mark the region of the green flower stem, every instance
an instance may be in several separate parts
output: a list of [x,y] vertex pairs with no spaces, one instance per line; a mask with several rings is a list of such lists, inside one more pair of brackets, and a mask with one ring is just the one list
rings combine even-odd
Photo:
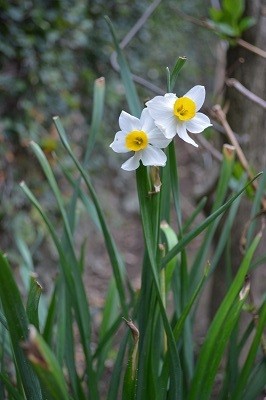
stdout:
[[171,398],[181,398],[182,389],[181,388],[181,370],[179,357],[171,327],[169,323],[161,293],[157,261],[158,244],[159,220],[160,194],[148,195],[151,191],[146,168],[141,165],[136,172],[136,176],[142,222],[145,242],[150,263],[146,264],[152,268],[150,272],[153,278],[154,287],[165,331],[167,336],[168,346],[168,354],[170,362],[169,368],[170,382],[169,394],[175,396]]

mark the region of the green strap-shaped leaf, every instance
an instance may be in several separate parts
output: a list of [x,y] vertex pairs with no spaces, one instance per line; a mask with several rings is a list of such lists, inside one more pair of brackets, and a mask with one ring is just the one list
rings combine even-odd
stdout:
[[232,395],[232,399],[236,400],[240,400],[243,398],[243,394],[244,390],[247,385],[247,382],[250,375],[253,363],[257,354],[258,348],[261,342],[262,335],[266,325],[266,303],[265,301],[259,316],[258,323],[256,329],[255,335],[248,354],[245,362],[242,368],[237,382],[236,387]]
[[5,317],[0,310],[0,322],[7,330],[8,328],[7,322]]
[[120,47],[111,21],[107,16],[105,18],[110,30],[117,55],[118,61],[120,68],[120,74],[124,84],[127,101],[130,109],[130,112],[137,117],[139,117],[141,113],[141,107],[134,82],[133,81],[131,73],[126,60]]
[[[105,80],[102,76],[102,78],[96,79],[94,83],[93,103],[92,112],[92,119],[90,127],[88,136],[87,145],[85,151],[83,163],[84,168],[88,168],[87,167],[89,163],[91,154],[94,148],[97,136],[99,133],[103,117],[104,104],[105,90]],[[73,181],[72,185],[74,189],[70,203],[68,209],[68,216],[70,228],[73,232],[75,228],[76,216],[76,211],[78,195],[80,189],[81,177],[77,180]],[[65,174],[65,168],[61,166]]]
[[36,327],[39,331],[39,321],[38,310],[40,297],[42,292],[42,288],[41,286],[36,279],[35,275],[31,275],[30,280],[30,285],[27,302],[26,309],[27,315],[30,323]]
[[127,325],[131,330],[134,343],[132,351],[130,352],[125,373],[124,379],[123,390],[123,394],[122,396],[123,400],[134,400],[136,397],[136,387],[137,375],[138,353],[139,331],[133,323],[132,321],[126,321]]
[[99,132],[100,128],[103,118],[104,107],[105,87],[105,80],[102,76],[101,78],[95,80],[94,84],[93,103],[92,117],[91,126],[90,126],[84,161],[84,167],[86,167],[89,161],[92,151],[94,147],[97,135]]
[[15,283],[11,269],[5,256],[0,252],[0,297],[2,304],[3,310],[8,326],[10,338],[12,345],[18,373],[24,389],[27,400],[42,400],[42,395],[38,379],[34,373],[31,366],[26,357],[21,347],[21,343],[27,339],[28,331],[28,320],[16,283]]
[[[164,234],[167,245],[167,249],[170,250],[176,245],[178,241],[177,236],[173,229],[165,222],[162,222],[160,226],[161,230]],[[170,288],[171,281],[172,277],[172,275],[177,264],[178,258],[179,257],[174,257],[174,258],[170,260],[165,269],[165,278],[166,294]]]
[[102,211],[96,194],[89,177],[87,173],[75,156],[70,146],[64,129],[58,116],[53,119],[63,145],[69,154],[77,168],[81,174],[89,191],[96,210],[103,233],[107,249],[113,269],[115,278],[120,300],[121,306],[123,310],[125,316],[127,317],[127,309],[125,292],[123,284],[124,266],[112,236],[107,225]]
[[52,349],[50,349],[41,336],[37,331],[34,326],[30,325],[30,332],[28,340],[23,344],[26,354],[39,378],[42,385],[46,393],[46,396],[50,396],[50,400],[51,399],[69,400],[71,398],[68,394],[66,382],[61,368],[56,358]]
[[19,392],[14,386],[9,377],[1,372],[0,373],[0,381],[4,383],[5,387],[10,399],[15,400],[25,400],[25,397],[19,393]]
[[120,381],[121,371],[123,367],[123,362],[129,337],[129,332],[127,331],[120,342],[120,344],[117,356],[114,367],[113,366],[112,376],[110,384],[108,393],[107,400],[116,400],[120,397],[118,397],[119,390],[119,386],[118,382]]
[[[243,301],[238,300],[237,297],[244,283],[245,277],[249,269],[252,257],[256,248],[261,238],[261,233],[253,241],[244,258],[239,268],[238,272],[217,312],[213,321],[209,329],[204,343],[201,350],[193,379],[190,392],[188,398],[190,400],[205,400],[209,399],[211,390],[218,366],[224,352],[224,347],[232,329],[243,304]],[[224,346],[219,347],[220,344]]]
[[[223,149],[223,162],[220,171],[220,175],[218,183],[212,208],[212,212],[215,212],[224,202],[227,192],[228,192],[229,182],[232,175],[235,157],[235,153],[232,149],[225,145]],[[191,292],[193,292],[202,274],[202,269],[206,262],[206,258],[209,252],[213,237],[218,226],[219,219],[217,219],[212,221],[212,222],[208,227],[201,245],[199,250],[192,265],[190,275],[190,280],[189,284]]]
[[168,90],[169,92],[173,91],[177,78],[186,61],[186,57],[178,57],[178,58],[174,67],[170,75],[170,80],[168,85]]
[[45,213],[40,204],[33,194],[23,181],[20,185],[22,189],[40,214],[48,229],[59,254],[61,267],[72,299],[72,303],[75,310],[77,321],[79,327],[83,349],[86,360],[87,371],[88,373],[89,387],[91,394],[94,398],[96,400],[98,399],[98,392],[97,383],[95,379],[95,372],[92,365],[89,336],[90,332],[90,315],[88,311],[88,304],[84,286],[81,278],[79,266],[77,264],[76,268],[72,268],[66,257],[64,250],[53,225]]
[[266,365],[266,359],[264,358],[255,366],[250,375],[247,387],[246,388],[245,392],[243,395],[242,400],[245,400],[258,399],[259,397],[262,393],[265,388]]
[[228,209],[231,205],[246,189],[251,183],[259,177],[263,173],[259,173],[250,181],[237,193],[231,197],[228,201],[215,211],[192,231],[184,236],[179,242],[161,261],[161,266],[163,267],[177,254],[189,243],[205,229],[212,222]]

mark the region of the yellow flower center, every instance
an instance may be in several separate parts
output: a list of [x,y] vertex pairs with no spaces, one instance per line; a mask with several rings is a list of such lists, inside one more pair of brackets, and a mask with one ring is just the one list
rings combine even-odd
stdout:
[[135,130],[137,131],[132,131],[127,134],[125,140],[125,145],[128,149],[136,152],[142,150],[146,148],[148,144],[148,139],[147,134],[143,131],[139,131]]
[[181,97],[176,100],[174,104],[174,111],[173,109],[174,114],[179,120],[183,121],[187,121],[191,119],[195,116],[196,112],[196,105],[194,101],[187,97]]

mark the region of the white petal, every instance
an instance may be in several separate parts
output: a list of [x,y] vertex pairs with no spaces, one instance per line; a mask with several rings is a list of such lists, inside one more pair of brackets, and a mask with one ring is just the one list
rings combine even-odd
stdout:
[[171,93],[168,93],[164,96],[157,96],[155,97],[151,100],[145,103],[153,119],[159,118],[163,115],[172,115],[173,113],[173,109],[174,103],[177,98],[175,94]]
[[196,113],[195,117],[189,121],[187,121],[186,126],[187,130],[193,133],[199,133],[201,132],[208,127],[212,125],[210,122],[210,120],[205,114],[201,113]]
[[171,139],[167,139],[162,132],[162,131],[157,128],[156,128],[149,132],[148,137],[149,143],[158,148],[164,148],[168,146],[171,141]]
[[141,126],[141,130],[147,133],[147,134],[152,130],[156,127],[155,126],[154,121],[149,112],[147,108],[144,108],[141,114],[140,120]]
[[205,87],[200,85],[196,85],[186,93],[183,97],[187,97],[194,101],[196,104],[196,111],[198,111],[202,106],[204,102],[205,98]]
[[177,127],[177,132],[178,136],[186,142],[191,144],[195,146],[195,147],[199,147],[198,146],[194,140],[189,137],[186,129],[186,125],[185,123],[181,124],[180,122]]
[[143,165],[148,166],[146,165],[153,166],[164,166],[166,162],[167,158],[165,154],[161,149],[155,148],[149,145],[146,149],[141,152],[141,158]]
[[114,140],[110,145],[111,148],[117,153],[125,153],[130,151],[129,149],[125,147],[125,138],[126,134],[124,132],[120,131],[118,131],[115,136]]
[[137,118],[124,111],[122,111],[119,118],[119,125],[121,130],[125,132],[129,132],[135,130],[140,130],[141,128],[140,120]]
[[142,152],[138,152],[136,153],[124,163],[122,164],[121,168],[127,171],[131,171],[137,169],[139,165],[141,154],[138,154]]
[[156,120],[155,119],[155,124],[162,132],[167,139],[172,139],[176,134],[176,129],[177,121],[171,111],[171,115],[170,115],[167,117],[161,117],[160,119]]

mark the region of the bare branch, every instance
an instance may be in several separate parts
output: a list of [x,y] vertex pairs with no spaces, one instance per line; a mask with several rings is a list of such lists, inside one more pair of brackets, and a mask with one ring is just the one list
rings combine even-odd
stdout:
[[264,58],[266,58],[266,51],[245,41],[243,39],[239,38],[237,41],[238,45],[239,45],[244,48]]
[[[142,27],[150,16],[155,10],[158,6],[162,0],[154,0],[151,4],[141,16],[120,43],[121,49],[124,49],[130,42]],[[141,86],[145,87],[154,93],[162,96],[165,92],[160,88],[149,81],[137,75],[132,74],[132,79],[136,82],[140,84]],[[115,71],[119,72],[120,68],[117,61],[117,54],[115,51],[111,54],[110,61],[112,66]]]
[[205,137],[201,135],[197,135],[197,142],[209,152],[213,157],[215,159],[219,162],[222,162],[223,157],[222,156],[221,152],[218,151]]
[[226,80],[226,84],[230,87],[233,87],[249,99],[255,103],[259,105],[263,108],[266,109],[266,101],[265,101],[250,91],[237,80],[233,78],[230,78]]
[[[224,128],[227,136],[232,145],[235,147],[237,156],[238,156],[239,161],[243,168],[247,173],[249,178],[251,179],[255,176],[254,175],[251,170],[248,162],[241,147],[240,146],[226,118],[226,116],[220,105],[216,105],[212,108],[215,114],[217,119],[220,121]],[[262,207],[265,211],[266,209],[266,199],[265,197],[261,200]],[[252,184],[253,188],[257,191],[258,186],[256,181],[255,180]]]

